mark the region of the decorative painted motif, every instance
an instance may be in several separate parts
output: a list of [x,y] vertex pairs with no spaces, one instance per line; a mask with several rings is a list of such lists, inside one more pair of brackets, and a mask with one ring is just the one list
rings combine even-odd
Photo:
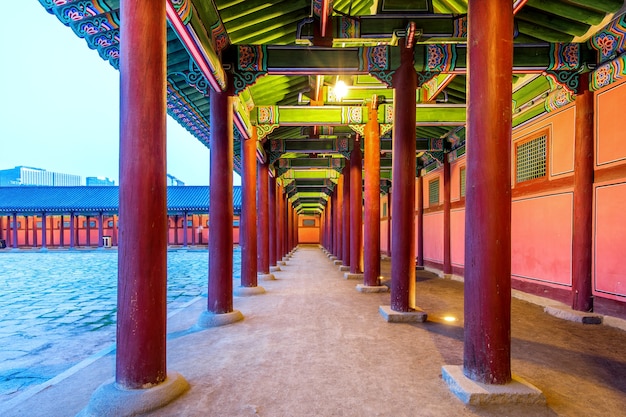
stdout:
[[453,70],[455,67],[457,54],[456,53],[456,46],[451,44],[430,44],[427,46],[426,67],[427,71],[436,72],[445,72]]
[[222,22],[219,21],[211,27],[211,37],[213,41],[213,46],[216,53],[219,54],[223,50],[229,45],[229,40],[228,35],[224,26]]
[[360,22],[357,20],[352,18],[340,16],[339,19],[339,38],[352,38],[352,39],[360,37]]
[[424,95],[423,100],[426,101],[430,101],[431,99],[438,90],[439,85],[438,78],[439,77],[434,77],[429,80],[423,83],[422,88]]
[[552,81],[574,94],[577,92],[579,83],[579,73],[575,71],[556,71],[548,70],[544,71],[543,75],[547,77]]
[[362,136],[364,136],[364,132],[365,124],[350,124],[349,127],[351,129]]
[[388,48],[385,44],[380,46],[360,48],[359,61],[359,66],[361,70],[367,70],[371,75],[391,88],[392,85],[392,76],[395,71],[389,70],[389,61]]
[[97,1],[78,1],[67,4],[59,5],[54,8],[53,11],[60,21],[67,25],[73,22],[96,16],[107,12],[111,10],[110,8],[101,6]]
[[193,9],[190,0],[170,0],[174,8],[184,24],[188,24],[191,19],[192,15],[192,11]]
[[392,131],[393,125],[394,124],[390,124],[384,123],[386,124],[380,124],[379,127],[379,132],[380,136],[383,136]]
[[545,111],[550,112],[556,110],[574,101],[575,97],[573,93],[565,88],[560,88],[550,93],[544,103]]
[[606,62],[620,55],[626,51],[626,15],[622,15],[620,18],[613,22],[604,29],[592,37],[589,42],[591,46],[598,51],[598,61],[602,63]]
[[280,126],[277,124],[260,124],[258,125],[257,126],[257,134],[258,140],[262,140],[263,139],[277,128]]
[[358,124],[363,123],[363,112],[362,107],[358,106],[350,106],[346,107],[342,107],[342,124]]
[[336,148],[338,153],[339,153],[346,158],[349,159],[350,157],[351,150],[349,137],[341,137],[336,140]]
[[434,79],[440,74],[439,72],[423,71],[418,71],[417,74],[417,86],[421,88],[422,87],[429,82],[430,82]]
[[579,44],[573,43],[575,44],[550,44],[550,63],[547,69],[549,70],[562,71],[570,71],[578,69],[580,66],[580,51]]
[[278,123],[279,116],[278,113],[278,106],[257,106],[257,124],[273,124]]
[[84,37],[88,45],[92,49],[101,49],[110,47],[115,45],[119,45],[120,41],[120,33],[119,29],[115,29],[108,31],[104,32],[100,32],[93,35],[88,35]]
[[267,70],[267,50],[265,45],[238,45],[238,70],[242,71],[257,72],[262,72]]
[[597,90],[625,77],[626,77],[626,55],[622,55],[616,59],[600,66],[594,71],[592,75],[590,88],[593,90]]
[[107,48],[102,48],[98,49],[99,54],[102,59],[107,60],[114,68],[119,69],[119,63],[120,53],[118,44]]
[[453,24],[454,25],[453,30],[453,37],[462,38],[466,38],[467,36],[467,24],[468,20],[466,15],[465,15],[458,18],[454,19]]
[[76,35],[82,38],[91,35],[95,35],[99,33],[106,32],[116,29],[119,29],[119,15],[116,13],[108,13],[91,18],[84,19],[80,21],[71,23],[70,26]]
[[194,88],[203,95],[208,97],[210,94],[210,86],[203,74],[193,60],[190,59],[188,62],[188,70],[184,71],[173,72],[172,75],[178,75],[184,78],[186,84]]
[[344,165],[343,159],[341,158],[331,158],[330,161],[331,168],[336,171],[340,173],[342,173]]
[[322,14],[323,0],[313,0],[312,3],[313,14],[318,17],[321,17]]
[[237,50],[238,52],[238,70],[234,72],[234,79],[233,81],[236,95],[238,94],[247,87],[254,84],[259,77],[267,73],[267,51],[265,45],[239,45]]

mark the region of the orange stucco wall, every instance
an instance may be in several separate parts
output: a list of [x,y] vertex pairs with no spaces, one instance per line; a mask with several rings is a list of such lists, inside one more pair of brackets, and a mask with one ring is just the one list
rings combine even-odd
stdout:
[[572,249],[573,193],[568,192],[559,194],[524,198],[512,202],[511,243],[511,273],[515,278],[536,280],[548,284],[571,285]]
[[304,215],[298,217],[298,243],[309,244],[320,243],[320,217],[314,216],[302,216]]
[[595,241],[593,249],[594,261],[593,270],[595,295],[615,299],[626,297],[626,278],[623,272],[624,266],[624,249],[626,245],[626,223],[623,219],[623,213],[626,206],[626,182],[609,182],[595,186],[595,201],[593,221]]

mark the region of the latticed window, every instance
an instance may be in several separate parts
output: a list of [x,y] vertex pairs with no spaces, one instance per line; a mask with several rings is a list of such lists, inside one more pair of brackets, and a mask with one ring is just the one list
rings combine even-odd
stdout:
[[467,168],[463,167],[460,170],[460,193],[461,197],[465,197],[466,193],[466,169]]
[[429,204],[431,205],[435,205],[439,204],[439,178],[438,178],[431,180],[429,183]]
[[547,139],[546,135],[543,135],[527,142],[525,142],[517,146],[516,159],[516,182],[518,183],[538,178],[544,177],[546,174],[546,145]]

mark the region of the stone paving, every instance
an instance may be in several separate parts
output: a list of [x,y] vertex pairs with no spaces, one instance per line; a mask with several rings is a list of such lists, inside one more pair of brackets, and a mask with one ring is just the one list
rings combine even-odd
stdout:
[[[45,382],[99,351],[111,347],[115,340],[116,325],[117,250],[47,250],[0,250],[0,403],[9,400],[31,386]],[[197,297],[206,294],[208,271],[208,256],[206,248],[195,250],[168,250],[168,313],[175,311]],[[237,277],[240,270],[240,250],[234,247],[234,270]]]

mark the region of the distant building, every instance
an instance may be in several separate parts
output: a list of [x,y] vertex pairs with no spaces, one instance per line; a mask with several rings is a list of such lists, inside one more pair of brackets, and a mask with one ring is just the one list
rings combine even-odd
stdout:
[[17,166],[10,169],[0,170],[0,186],[81,186],[81,177],[77,175],[53,172],[38,168],[22,166]]
[[168,174],[167,175],[167,185],[170,186],[184,186],[185,184],[184,182],[178,179],[172,175]]
[[107,177],[86,177],[86,185],[89,186],[113,186],[115,185],[115,181],[110,179]]

